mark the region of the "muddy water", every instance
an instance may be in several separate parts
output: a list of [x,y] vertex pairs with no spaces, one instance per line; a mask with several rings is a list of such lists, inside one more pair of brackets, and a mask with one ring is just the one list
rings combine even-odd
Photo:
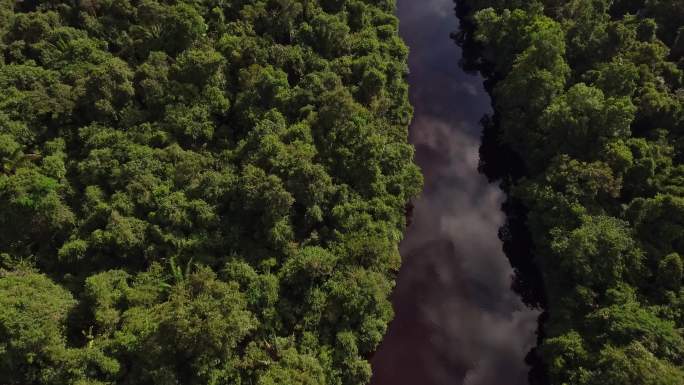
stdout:
[[404,262],[393,297],[396,316],[383,343],[373,358],[373,385],[522,385],[527,383],[527,370],[523,358],[534,344],[537,312],[526,309],[511,288],[512,271],[496,232],[505,219],[500,207],[505,197],[496,184],[492,185],[477,171],[481,133],[480,118],[490,110],[490,100],[483,88],[481,78],[464,73],[457,64],[462,54],[449,35],[458,29],[458,21],[453,11],[453,0],[397,0],[401,34],[411,49],[409,61],[410,70],[411,98],[415,111],[409,138],[416,148],[416,159],[425,176],[425,187],[421,198],[415,202],[413,221],[401,246]]

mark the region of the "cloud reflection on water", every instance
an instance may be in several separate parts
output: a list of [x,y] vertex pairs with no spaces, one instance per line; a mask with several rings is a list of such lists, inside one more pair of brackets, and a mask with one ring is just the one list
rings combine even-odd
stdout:
[[387,336],[373,360],[374,372],[373,385],[526,385],[527,368],[522,360],[534,344],[537,312],[526,309],[510,288],[512,271],[496,234],[505,217],[500,209],[504,196],[496,185],[490,185],[478,171],[480,133],[479,118],[489,111],[489,100],[478,77],[469,76],[458,68],[460,50],[448,36],[459,27],[451,0],[398,0],[401,33],[411,50],[410,65],[411,100],[416,110],[409,138],[416,147],[416,159],[425,176],[425,189],[420,199],[415,202],[413,223],[401,246],[404,262],[393,297],[396,315]]

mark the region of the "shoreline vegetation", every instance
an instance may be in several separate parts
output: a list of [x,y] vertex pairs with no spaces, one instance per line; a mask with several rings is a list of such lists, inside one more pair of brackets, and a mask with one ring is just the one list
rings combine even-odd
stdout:
[[398,249],[411,207],[406,204],[419,193],[423,181],[406,138],[412,111],[408,101],[407,49],[399,36],[394,0],[23,0],[0,0],[0,329],[0,383],[8,385],[73,384],[83,385],[130,384],[356,385],[369,383],[372,370],[368,361],[384,334],[393,312],[388,298],[401,260]]
[[495,113],[482,119],[484,129],[480,169],[491,181],[499,181],[509,197],[503,208],[508,218],[500,234],[516,275],[513,286],[527,304],[544,310],[540,318],[539,345],[529,354],[530,384],[617,385],[675,385],[684,383],[684,292],[682,288],[684,245],[684,121],[684,3],[677,0],[575,0],[569,1],[457,0],[457,11],[462,28],[453,38],[464,48],[463,69],[482,73]]

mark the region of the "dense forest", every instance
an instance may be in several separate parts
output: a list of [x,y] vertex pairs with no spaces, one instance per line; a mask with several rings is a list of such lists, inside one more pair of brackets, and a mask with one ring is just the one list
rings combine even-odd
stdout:
[[398,35],[394,0],[0,0],[0,385],[108,384],[365,385],[371,376],[369,362],[393,314],[388,299],[400,261],[397,245],[406,225],[406,203],[419,192],[422,180],[406,135],[412,111],[407,98],[407,49]]
[[[510,199],[505,205],[509,218],[501,234],[518,275],[515,286],[529,304],[544,308],[537,353],[545,369],[531,376],[532,383],[567,385],[684,385],[684,280],[684,2],[680,0],[458,0],[458,10],[463,26],[456,38],[467,50],[462,66],[483,73],[495,113],[485,118],[481,170],[492,179],[500,180]],[[525,232],[515,227],[524,223]]]

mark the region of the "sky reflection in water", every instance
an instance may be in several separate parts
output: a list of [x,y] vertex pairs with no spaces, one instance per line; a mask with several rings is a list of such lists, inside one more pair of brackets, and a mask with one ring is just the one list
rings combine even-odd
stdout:
[[425,176],[425,187],[422,197],[416,201],[413,222],[401,247],[404,263],[393,298],[396,315],[387,336],[373,360],[374,376],[372,385],[525,385],[528,369],[522,360],[534,343],[537,312],[526,309],[510,288],[512,272],[496,233],[505,218],[499,207],[504,198],[497,186],[488,184],[485,178],[477,172],[481,117],[490,110],[488,97],[478,77],[467,75],[459,68],[460,50],[448,36],[459,28],[451,0],[397,0],[401,34],[411,49],[410,64],[411,98],[415,111],[410,137],[416,148],[416,159]]

